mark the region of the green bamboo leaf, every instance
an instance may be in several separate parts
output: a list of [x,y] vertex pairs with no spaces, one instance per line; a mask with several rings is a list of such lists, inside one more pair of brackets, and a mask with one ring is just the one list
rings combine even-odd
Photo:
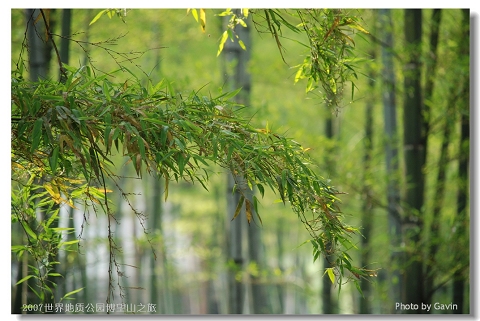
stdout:
[[227,156],[227,162],[230,162],[231,158],[232,155],[234,150],[235,150],[235,146],[233,144],[228,147]]
[[[64,227],[62,228],[52,228],[50,229],[56,232],[70,231],[74,231],[76,229],[71,227],[70,228]],[[72,195],[71,195],[72,197],[74,196]]]
[[[77,78],[72,82],[68,85],[67,91],[72,91],[73,89],[82,79],[83,78],[79,77]],[[74,76],[74,74],[71,75]]]
[[358,291],[362,296],[364,299],[364,296],[363,291],[362,291],[360,286],[357,280],[354,280],[354,283]]
[[27,234],[31,236],[34,240],[37,240],[37,236],[34,232],[30,227],[27,222],[23,221],[22,220],[22,225],[24,228]]
[[95,149],[91,146],[90,148],[89,146],[90,164],[94,171],[97,178],[101,177],[100,176],[100,171],[98,165],[97,156],[96,158],[96,153]]
[[163,79],[157,83],[153,88],[153,92],[156,93],[161,89],[164,87],[165,87],[164,81],[166,80],[164,79]]
[[179,152],[178,154],[177,152],[176,162],[177,160],[178,170],[181,177],[183,174],[184,168],[186,163],[185,158],[183,155],[183,153]]
[[57,209],[53,212],[51,216],[45,225],[46,228],[49,228],[50,226],[58,216],[59,212],[59,208]]
[[292,250],[295,250],[308,243],[310,243],[313,241],[309,239],[306,240]]
[[110,90],[110,89],[107,82],[105,80],[103,83],[103,94],[104,94],[106,99],[110,102],[111,101]]
[[85,288],[83,287],[78,289],[77,289],[70,292],[69,292],[62,297],[60,301],[61,301],[66,298],[70,296],[83,290]]
[[281,199],[281,200],[285,205],[284,188],[282,182],[281,176],[277,175],[276,178],[278,189]]
[[137,141],[140,153],[143,160],[146,160],[145,147],[144,141],[142,137],[141,136],[137,136]]
[[242,87],[239,88],[231,92],[225,93],[227,94],[222,95],[222,98],[225,100],[229,100],[237,95],[242,89]]
[[264,188],[262,184],[258,183],[256,185],[263,199],[264,195]]
[[30,150],[31,153],[34,153],[37,149],[40,143],[40,140],[42,136],[41,133],[42,133],[43,119],[41,118],[39,118],[35,121],[34,126],[32,133],[32,144]]
[[59,247],[67,245],[70,245],[79,243],[79,240],[77,239],[75,240],[74,240],[63,242],[59,245]]
[[[281,178],[282,186],[284,189],[287,185],[287,177],[288,171],[289,170],[286,169],[282,170],[282,176]],[[288,190],[288,187],[287,188]]]
[[50,167],[52,171],[52,173],[55,173],[57,168],[58,163],[59,151],[59,146],[56,146],[52,152],[51,156],[49,157],[49,161]]
[[219,48],[217,52],[217,58],[223,50],[224,46],[225,43],[228,38],[228,32],[226,29],[222,35],[222,37],[219,44]]
[[202,129],[192,122],[188,120],[185,120],[185,122],[191,130],[192,129],[195,133],[199,134],[202,133]]
[[153,118],[143,118],[144,121],[150,122],[156,124],[161,125],[163,126],[167,124],[166,122],[159,119]]
[[97,21],[97,20],[101,18],[101,16],[107,12],[109,10],[105,9],[107,10],[103,10],[98,13],[92,20],[89,25],[91,25]]
[[296,33],[302,32],[301,31],[301,30],[295,26],[291,24],[285,19],[283,17],[280,13],[277,12],[277,10],[271,10],[271,14],[272,16],[276,15],[280,20],[278,23],[280,24],[280,22],[288,28]]
[[110,130],[112,129],[110,125],[106,125],[105,127],[104,134],[104,144],[106,147],[106,153],[108,154],[111,149],[113,133],[114,132]]
[[20,252],[25,250],[26,248],[26,246],[24,245],[12,245],[11,247],[11,251],[14,252]]
[[43,301],[44,295],[44,293],[42,292],[37,292],[32,286],[28,285],[29,288],[36,296],[37,297],[42,301]]
[[333,269],[334,268],[327,268],[324,274],[327,273],[333,285],[335,282],[335,275]]
[[320,251],[316,250],[314,251],[313,262],[315,262],[317,260],[320,254]]
[[294,82],[295,83],[296,83],[300,80],[304,78],[303,67],[303,65],[299,67],[295,75]]
[[27,275],[27,276],[23,278],[16,283],[16,285],[18,285],[31,278],[35,276],[33,275]]
[[243,41],[242,40],[238,40],[238,42],[240,46],[243,50],[247,50],[247,49]]
[[351,263],[347,257],[345,255],[343,258],[342,256],[342,260],[346,265],[348,270],[350,270],[352,268]]

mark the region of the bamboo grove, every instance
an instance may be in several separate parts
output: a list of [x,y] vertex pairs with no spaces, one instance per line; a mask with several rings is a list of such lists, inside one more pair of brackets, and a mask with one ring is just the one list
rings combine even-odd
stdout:
[[[142,81],[130,70],[122,64],[117,71],[101,75],[89,66],[75,68],[58,62],[62,77],[61,82],[48,79],[28,81],[23,77],[24,61],[21,56],[16,70],[12,71],[11,87],[12,117],[11,135],[12,191],[12,222],[21,224],[27,240],[26,244],[14,244],[12,248],[19,260],[26,255],[33,257],[36,264],[29,266],[29,273],[17,285],[31,278],[37,280],[33,290],[42,301],[52,300],[56,283],[50,278],[61,276],[55,269],[58,250],[75,251],[79,240],[62,241],[62,233],[73,233],[72,229],[57,227],[59,206],[66,205],[76,209],[78,204],[108,216],[109,279],[110,277],[108,303],[114,294],[113,274],[123,275],[114,254],[119,250],[114,240],[112,229],[117,220],[109,195],[112,185],[119,188],[115,166],[111,158],[118,154],[126,157],[138,176],[153,174],[164,181],[164,199],[168,199],[169,181],[186,181],[200,184],[208,191],[208,180],[214,166],[224,168],[239,178],[234,188],[242,194],[234,214],[235,219],[245,204],[247,223],[255,222],[262,224],[256,195],[251,201],[243,195],[246,187],[255,188],[263,198],[266,187],[275,192],[285,204],[289,204],[310,234],[314,261],[322,255],[329,255],[331,266],[326,272],[332,282],[341,285],[347,280],[352,280],[360,291],[358,280],[371,272],[356,266],[348,252],[356,246],[352,240],[358,229],[346,224],[340,208],[339,192],[315,171],[307,150],[294,140],[265,128],[254,128],[242,114],[243,107],[230,101],[241,89],[215,97],[202,95],[193,90],[188,96],[183,92],[176,92],[167,79],[154,84],[150,79],[144,87]],[[128,73],[131,77],[120,85],[109,80],[116,73]],[[46,15],[42,12],[46,27],[46,34],[54,44]],[[269,27],[276,38],[279,30],[278,22],[276,28],[269,22]],[[276,12],[266,10],[265,15],[275,20]],[[65,295],[61,300],[81,290],[78,289]],[[145,218],[132,207],[140,220]]]

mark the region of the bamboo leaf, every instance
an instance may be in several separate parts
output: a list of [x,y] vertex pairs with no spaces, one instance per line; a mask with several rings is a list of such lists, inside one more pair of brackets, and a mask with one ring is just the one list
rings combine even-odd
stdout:
[[191,9],[193,17],[194,17],[197,22],[198,22],[198,14],[196,9]]
[[231,221],[232,221],[238,216],[240,212],[245,199],[243,195],[240,198],[238,203],[233,217]]
[[357,280],[354,280],[354,285],[355,283],[356,288],[362,296],[364,299],[364,296],[363,291],[362,291],[360,286]]
[[109,10],[107,9],[105,10],[103,10],[98,13],[92,20],[89,25],[91,25],[97,21],[97,20],[101,18],[101,16],[107,12]]
[[334,268],[327,268],[324,274],[324,276],[326,272],[327,273],[333,285],[334,282],[335,284],[335,275],[333,269]]
[[43,119],[41,118],[39,118],[35,121],[34,126],[32,133],[32,143],[30,151],[32,153],[34,153],[39,145],[41,137],[41,131],[43,123]]
[[242,89],[242,87],[238,88],[233,91],[226,93],[222,98],[226,100],[229,100],[236,96]]
[[58,200],[61,196],[59,191],[57,187],[48,182],[47,182],[43,184],[43,186],[47,192],[51,195],[54,200]]
[[222,37],[219,44],[219,48],[217,52],[217,58],[223,50],[224,46],[225,43],[228,38],[228,32],[226,29],[222,35]]
[[77,240],[73,240],[64,242],[61,243],[61,246],[75,244],[79,243],[79,242],[78,238]]
[[203,32],[205,32],[206,28],[206,18],[205,11],[204,9],[200,9],[200,24]]
[[94,171],[97,178],[101,177],[100,176],[100,173],[98,165],[97,157],[96,156],[95,150],[92,146],[90,147],[89,148],[90,160],[90,164]]
[[49,158],[49,163],[53,174],[54,172],[55,174],[58,163],[59,150],[59,146],[58,145],[53,149],[52,154]]
[[316,250],[314,251],[313,262],[315,262],[317,260],[320,254],[320,251]]
[[108,86],[108,84],[105,80],[103,83],[103,93],[108,102],[110,102],[111,101],[110,90]]
[[350,27],[358,30],[361,31],[361,32],[366,34],[370,34],[369,31],[368,31],[365,29],[360,25],[356,23],[351,23],[353,24],[349,24]]
[[236,21],[242,26],[246,28],[247,26],[247,25],[243,19],[237,19]]
[[167,201],[169,188],[169,177],[168,179],[167,175],[165,175],[165,202]]
[[259,214],[258,207],[258,200],[256,196],[253,196],[253,200],[254,208],[256,214],[261,224],[262,226],[263,224],[262,220]]
[[137,176],[141,176],[141,170],[142,158],[140,154],[136,154],[136,159],[135,168],[137,175]]
[[145,150],[145,146],[143,138],[141,136],[137,136],[137,141],[140,153],[142,159],[146,159]]
[[239,88],[233,91],[229,92],[224,95],[223,96],[222,98],[226,100],[229,100],[237,95],[242,89],[242,87]]
[[245,201],[246,215],[248,224],[250,224],[251,221],[253,216],[252,213],[252,206],[251,202],[247,199]]
[[264,188],[262,184],[258,183],[256,185],[263,199],[264,195]]
[[242,40],[238,40],[238,42],[240,46],[243,50],[247,50],[247,49],[243,41]]
[[83,287],[78,289],[77,289],[70,292],[69,292],[62,297],[60,301],[61,301],[66,298],[70,296],[83,290],[85,288]]
[[51,224],[58,216],[59,212],[59,208],[55,210],[47,222],[45,226],[47,227],[45,228],[49,228]]
[[282,202],[285,204],[284,189],[282,182],[281,176],[277,175],[276,178],[278,189]]
[[35,276],[33,275],[27,275],[27,276],[23,278],[16,283],[16,285],[18,285],[31,278]]

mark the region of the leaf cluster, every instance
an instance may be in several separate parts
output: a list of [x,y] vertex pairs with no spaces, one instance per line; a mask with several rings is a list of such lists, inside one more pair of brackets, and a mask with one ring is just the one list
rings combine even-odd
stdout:
[[[36,281],[33,285],[30,281],[26,284],[36,296],[43,302],[49,298],[54,298],[54,290],[58,284],[53,278],[62,276],[55,268],[59,263],[56,258],[60,250],[72,251],[80,240],[63,240],[62,235],[74,233],[74,228],[64,228],[58,227],[59,212],[58,199],[52,197],[52,184],[48,183],[43,184],[34,173],[21,173],[14,171],[13,179],[20,181],[20,175],[24,178],[23,184],[13,184],[11,196],[11,218],[12,224],[19,224],[24,236],[22,244],[15,244],[19,241],[13,241],[11,249],[19,261],[23,261],[27,255],[33,258],[33,263],[28,265],[29,273],[16,283],[16,286],[31,279]],[[60,301],[81,290],[77,289],[64,295]],[[37,220],[37,213],[44,214],[44,219]]]
[[[280,53],[285,62],[283,53],[284,49],[281,42],[281,38],[291,39],[307,49],[303,62],[295,66],[297,70],[295,77],[295,82],[305,79],[307,80],[306,93],[311,92],[321,86],[323,93],[323,98],[328,106],[337,108],[341,100],[345,84],[350,81],[352,85],[352,100],[355,86],[354,80],[358,79],[355,64],[358,60],[354,53],[355,42],[352,37],[355,30],[368,34],[367,30],[362,27],[357,16],[353,15],[346,10],[338,9],[297,9],[293,10],[265,9],[254,11],[255,23],[258,28],[264,27],[272,36],[275,40]],[[284,37],[282,32],[285,28],[297,34],[302,34],[306,36],[307,42],[302,42]]]
[[[352,247],[351,236],[355,230],[344,225],[335,189],[313,171],[306,150],[294,140],[273,132],[267,128],[256,128],[250,125],[249,119],[242,116],[242,107],[229,101],[239,90],[214,97],[202,96],[197,91],[186,95],[174,91],[170,82],[163,80],[155,84],[150,81],[145,87],[127,68],[117,71],[130,73],[132,78],[121,85],[112,83],[106,75],[96,77],[87,65],[78,69],[65,65],[68,77],[64,83],[45,80],[33,83],[26,81],[14,72],[12,76],[12,178],[20,187],[32,175],[43,179],[43,187],[55,203],[74,205],[74,199],[80,199],[101,205],[109,215],[107,179],[115,177],[115,163],[112,157],[119,155],[126,158],[139,176],[154,172],[165,180],[165,199],[168,195],[170,180],[198,182],[206,189],[209,176],[208,167],[215,164],[230,171],[239,178],[235,187],[242,195],[239,206],[245,202],[247,219],[251,223],[254,209],[258,216],[257,197],[253,197],[253,205],[245,196],[246,187],[256,187],[263,198],[266,187],[277,193],[283,202],[290,204],[311,235],[316,259],[321,254],[337,253],[341,259],[333,263],[343,276],[343,268],[353,271],[350,259],[344,252]],[[326,243],[335,245],[326,249]]]

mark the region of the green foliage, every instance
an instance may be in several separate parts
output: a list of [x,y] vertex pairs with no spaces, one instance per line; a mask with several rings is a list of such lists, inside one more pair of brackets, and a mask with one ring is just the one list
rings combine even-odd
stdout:
[[[62,237],[74,232],[72,228],[58,228],[56,223],[60,210],[58,204],[61,198],[57,187],[48,182],[41,183],[34,171],[28,171],[18,163],[12,163],[12,179],[16,183],[12,184],[11,203],[12,210],[11,219],[12,224],[19,224],[24,232],[24,244],[12,244],[11,250],[21,262],[24,256],[33,257],[35,265],[28,265],[29,273],[16,283],[16,285],[29,281],[28,285],[32,291],[43,302],[48,299],[54,297],[54,291],[57,285],[51,277],[62,277],[59,273],[55,272],[55,267],[60,263],[56,260],[59,250],[72,251],[79,240],[63,241]],[[37,212],[43,213],[43,219],[37,219]],[[61,300],[71,294],[66,294]],[[34,280],[33,285],[29,280]]]
[[[55,257],[57,250],[75,245],[78,241],[60,242],[62,233],[72,231],[50,228],[51,222],[58,219],[58,206],[66,205],[75,208],[79,202],[85,207],[101,208],[109,217],[109,235],[110,265],[115,264],[112,254],[116,249],[110,230],[110,224],[116,220],[110,204],[108,183],[117,180],[114,157],[126,157],[138,176],[154,173],[165,181],[165,199],[167,199],[170,180],[196,182],[208,189],[209,167],[214,164],[229,170],[239,178],[235,188],[244,194],[246,186],[255,187],[263,198],[267,187],[278,195],[284,204],[288,202],[311,236],[314,262],[323,254],[333,258],[332,267],[328,275],[341,285],[346,271],[350,272],[346,278],[368,276],[368,271],[354,267],[347,252],[353,247],[353,235],[359,231],[344,224],[336,189],[314,172],[312,162],[301,145],[292,139],[273,132],[268,128],[257,128],[251,125],[250,119],[243,116],[242,106],[229,102],[241,89],[215,97],[202,95],[198,92],[175,92],[171,83],[165,79],[155,84],[149,79],[146,85],[132,72],[117,62],[121,69],[108,74],[96,75],[96,70],[87,65],[79,68],[63,65],[66,75],[64,83],[47,80],[31,83],[22,78],[22,70],[15,70],[12,74],[11,90],[12,112],[12,197],[12,222],[21,224],[29,242],[43,240],[28,252],[37,264],[24,279],[36,278],[41,289],[48,289],[46,276],[53,273],[45,267],[45,257]],[[220,44],[219,53],[228,39],[241,41],[233,32],[237,24],[244,26],[250,11],[243,9],[239,17],[229,10],[220,14],[231,18]],[[292,25],[275,10],[264,10],[270,20],[269,25],[280,49],[279,34],[281,25],[300,31],[300,27]],[[254,220],[253,208],[261,224],[257,196],[252,201],[242,196],[233,217],[238,216],[244,203],[247,222]],[[116,14],[123,17],[125,10],[102,10],[89,24],[95,23],[104,13],[111,18]],[[205,31],[205,10],[191,12]],[[131,77],[123,83],[113,83],[110,77],[122,73]],[[12,246],[12,251],[21,253],[27,249],[26,244]],[[35,213],[41,206],[43,216]],[[43,300],[46,295],[36,291]],[[315,77],[313,72],[305,77]],[[76,289],[65,296],[75,294]],[[25,201],[18,196],[24,194]],[[317,80],[323,83],[327,78]]]
[[219,56],[223,50],[225,42],[229,39],[233,42],[236,39],[238,43],[243,50],[247,50],[247,49],[244,43],[235,32],[236,25],[239,25],[246,28],[247,26],[245,21],[248,17],[249,13],[249,9],[245,9],[237,10],[232,11],[232,9],[227,9],[216,16],[222,17],[225,16],[231,16],[227,24],[226,29],[223,33],[219,43],[219,47],[217,52],[217,56]]
[[[199,10],[200,14],[200,16],[198,13],[196,9],[191,9],[193,17],[194,17],[197,22],[199,22],[200,25],[203,32],[205,32],[206,28],[206,16],[204,8]],[[187,11],[187,15],[190,11],[190,10],[189,8]]]
[[[315,174],[303,147],[291,139],[263,128],[254,128],[242,115],[242,108],[226,100],[235,94],[226,93],[216,97],[200,96],[198,92],[192,92],[186,97],[173,91],[169,82],[165,80],[143,87],[135,76],[123,84],[114,84],[105,76],[94,76],[89,67],[75,68],[64,66],[69,74],[64,84],[48,80],[32,83],[26,81],[16,74],[12,74],[12,147],[12,174],[15,184],[22,187],[12,195],[12,206],[30,211],[28,217],[35,219],[33,203],[20,202],[17,193],[30,197],[35,197],[25,188],[34,176],[44,181],[42,196],[51,198],[47,204],[66,204],[74,207],[75,200],[100,205],[107,214],[113,216],[108,200],[107,178],[115,179],[112,157],[117,154],[128,157],[138,176],[155,172],[166,181],[166,193],[170,180],[198,182],[206,189],[209,177],[208,166],[216,164],[243,178],[234,187],[243,194],[247,186],[256,186],[262,195],[266,186],[278,194],[284,203],[289,203],[311,235],[316,257],[326,251],[322,245],[328,242],[340,247],[330,250],[345,258],[344,249],[351,246],[351,229],[343,224],[335,189]],[[256,198],[253,205],[244,196],[240,202],[246,202],[248,223],[253,220],[252,205],[258,210]],[[334,264],[342,276],[344,268],[353,270],[349,260],[337,260]],[[38,239],[38,233],[23,226],[31,239]],[[26,214],[18,213],[18,221],[24,222]],[[39,224],[47,226],[49,221],[44,219]],[[53,217],[54,213],[47,210],[47,217]],[[58,243],[52,243],[52,247],[58,247]]]
[[125,22],[124,17],[126,16],[127,12],[127,10],[125,9],[104,9],[106,10],[101,10],[92,20],[90,23],[90,25],[94,24],[97,20],[99,20],[102,16],[106,14],[110,19],[116,15],[118,17],[124,22]]
[[222,52],[225,42],[229,39],[233,41],[237,40],[239,44],[244,50],[246,49],[242,41],[235,32],[235,27],[239,25],[245,27],[249,11],[251,11],[254,26],[260,31],[263,27],[274,38],[282,58],[285,63],[284,50],[281,40],[282,38],[292,40],[283,36],[283,27],[297,34],[305,34],[306,42],[294,40],[298,44],[308,50],[303,61],[294,67],[298,69],[295,78],[295,83],[303,79],[307,79],[306,92],[314,92],[319,86],[323,90],[322,99],[326,102],[327,106],[337,108],[342,100],[345,83],[351,83],[352,87],[351,97],[353,101],[355,82],[358,78],[356,64],[359,60],[355,55],[354,50],[355,44],[353,37],[355,32],[369,33],[360,23],[358,17],[346,10],[336,9],[292,9],[288,10],[282,9],[243,9],[239,12],[228,9],[217,16],[230,16],[227,26],[220,39],[217,57]]
[[358,30],[365,33],[369,33],[358,23],[358,18],[342,10],[310,9],[305,12],[297,11],[299,17],[301,21],[300,28],[302,28],[307,35],[309,41],[308,46],[310,52],[305,58],[302,64],[298,65],[298,69],[295,79],[296,82],[307,77],[307,92],[313,91],[317,86],[317,82],[321,86],[325,95],[324,98],[328,106],[337,107],[340,102],[344,88],[345,83],[352,82],[352,92],[351,99],[353,99],[353,89],[355,86],[354,81],[358,78],[355,66],[356,58],[353,50],[355,43],[352,37],[353,33],[352,30]]

